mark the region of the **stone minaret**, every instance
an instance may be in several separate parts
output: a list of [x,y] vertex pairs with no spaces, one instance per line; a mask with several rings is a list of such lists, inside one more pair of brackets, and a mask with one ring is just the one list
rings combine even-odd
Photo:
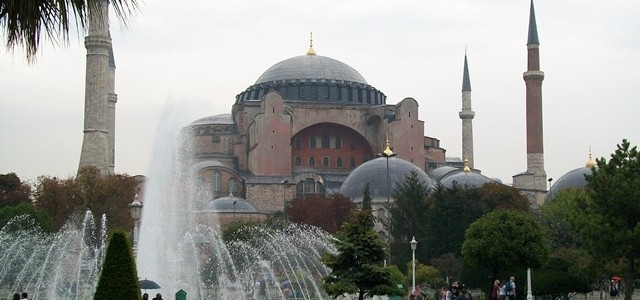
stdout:
[[459,113],[459,116],[462,121],[462,153],[463,159],[468,167],[472,169],[474,168],[473,134],[472,121],[475,115],[475,114],[471,107],[471,87],[466,53],[465,52],[463,73],[462,92],[462,109]]
[[533,0],[531,0],[527,47],[528,51],[528,64],[527,71],[522,74],[526,85],[526,121],[527,143],[527,171],[521,174],[514,176],[514,186],[527,191],[531,194],[535,194],[536,202],[541,205],[547,190],[547,178],[544,166],[543,139],[543,122],[542,99],[542,82],[544,78],[544,73],[540,71],[539,42]]
[[117,95],[115,92],[115,69],[116,69],[114,56],[113,53],[113,49],[111,46],[109,53],[109,77],[107,82],[108,88],[108,120],[107,118],[108,126],[109,149],[108,152],[108,163],[109,171],[112,175],[114,173],[115,163],[115,115],[116,109]]
[[[108,10],[108,1],[103,0],[98,11],[93,11],[92,7],[89,7],[89,31],[85,39],[85,48],[87,49],[86,66],[85,101],[84,124],[84,135],[79,165],[79,169],[91,166],[98,168],[103,175],[109,174],[112,166],[113,151],[111,147],[113,144],[110,139],[109,130],[113,121],[111,116],[115,116],[115,104],[116,98],[114,92],[114,68],[110,68],[110,61],[113,61],[111,39],[109,33]],[[114,114],[109,114],[112,109]]]

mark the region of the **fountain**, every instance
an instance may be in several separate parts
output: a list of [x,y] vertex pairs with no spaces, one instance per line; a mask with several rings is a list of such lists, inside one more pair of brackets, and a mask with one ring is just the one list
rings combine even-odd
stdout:
[[0,297],[9,298],[16,292],[28,292],[31,299],[92,299],[97,283],[105,252],[106,231],[105,218],[99,227],[95,225],[93,215],[88,210],[84,215],[73,218],[58,232],[54,234],[44,233],[38,230],[33,219],[26,216],[22,216],[12,219],[0,232]]
[[335,253],[335,249],[329,240],[333,237],[316,228],[286,224],[277,229],[255,228],[246,233],[251,239],[228,243],[223,242],[215,214],[198,211],[194,204],[197,191],[193,174],[189,168],[190,158],[182,155],[189,152],[185,147],[190,144],[181,133],[181,123],[176,115],[179,109],[167,109],[157,135],[149,175],[145,184],[140,232],[136,260],[139,277],[155,281],[161,286],[161,290],[146,291],[153,295],[159,291],[168,298],[173,298],[173,294],[181,289],[188,293],[188,299],[284,299],[296,297],[300,299],[325,298],[326,294],[320,284],[322,278],[330,272],[320,261],[322,254],[328,252]]

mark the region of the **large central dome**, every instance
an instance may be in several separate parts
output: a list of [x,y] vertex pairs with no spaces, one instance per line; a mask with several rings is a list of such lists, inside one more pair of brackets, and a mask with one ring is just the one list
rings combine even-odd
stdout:
[[254,84],[236,96],[236,104],[246,101],[259,100],[267,93],[273,90],[278,91],[286,102],[297,102],[301,104],[310,103],[310,104],[327,103],[335,104],[340,103],[347,105],[381,105],[386,103],[386,97],[383,93],[367,83],[363,76],[356,70],[348,65],[337,60],[328,57],[315,55],[315,51],[311,49],[306,55],[296,56],[277,63],[265,71]]
[[338,81],[367,84],[365,80],[358,71],[346,64],[332,58],[316,55],[302,55],[287,59],[275,64],[264,72],[257,80],[256,84],[287,80],[315,80]]

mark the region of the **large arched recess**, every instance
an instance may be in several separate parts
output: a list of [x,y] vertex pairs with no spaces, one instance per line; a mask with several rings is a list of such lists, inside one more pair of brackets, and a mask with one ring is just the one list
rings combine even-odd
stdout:
[[318,123],[303,129],[293,136],[291,141],[292,149],[292,165],[294,168],[314,168],[318,170],[331,170],[348,172],[358,166],[374,157],[373,150],[371,146],[363,136],[355,130],[343,125],[332,123]]

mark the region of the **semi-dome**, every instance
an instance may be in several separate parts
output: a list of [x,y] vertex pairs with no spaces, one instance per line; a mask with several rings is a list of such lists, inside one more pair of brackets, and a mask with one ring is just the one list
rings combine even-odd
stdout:
[[216,115],[204,117],[192,122],[190,125],[192,126],[205,125],[225,124],[224,125],[234,124],[234,122],[233,118],[231,114],[219,114],[221,115]]
[[[374,201],[381,198],[386,199],[387,196],[392,197],[393,189],[400,183],[405,181],[406,177],[413,171],[417,173],[418,179],[424,183],[428,189],[432,189],[436,186],[435,182],[421,169],[412,163],[402,159],[394,157],[386,158],[387,157],[380,157],[364,163],[352,171],[345,180],[340,190],[340,193],[354,200],[362,198],[366,183],[369,183],[369,192]],[[387,160],[388,158],[388,169],[389,181],[387,181]]]
[[218,198],[209,202],[205,207],[204,211],[220,213],[257,213],[259,212],[255,206],[244,199],[240,197],[236,197],[232,195]]
[[344,63],[329,57],[315,55],[315,51],[309,51],[306,55],[296,56],[277,63],[269,68],[258,78],[254,84],[236,96],[236,104],[246,101],[259,100],[270,91],[278,91],[286,102],[315,103],[342,103],[348,105],[380,105],[386,103],[386,97],[383,93],[367,83],[363,76],[355,69]]

